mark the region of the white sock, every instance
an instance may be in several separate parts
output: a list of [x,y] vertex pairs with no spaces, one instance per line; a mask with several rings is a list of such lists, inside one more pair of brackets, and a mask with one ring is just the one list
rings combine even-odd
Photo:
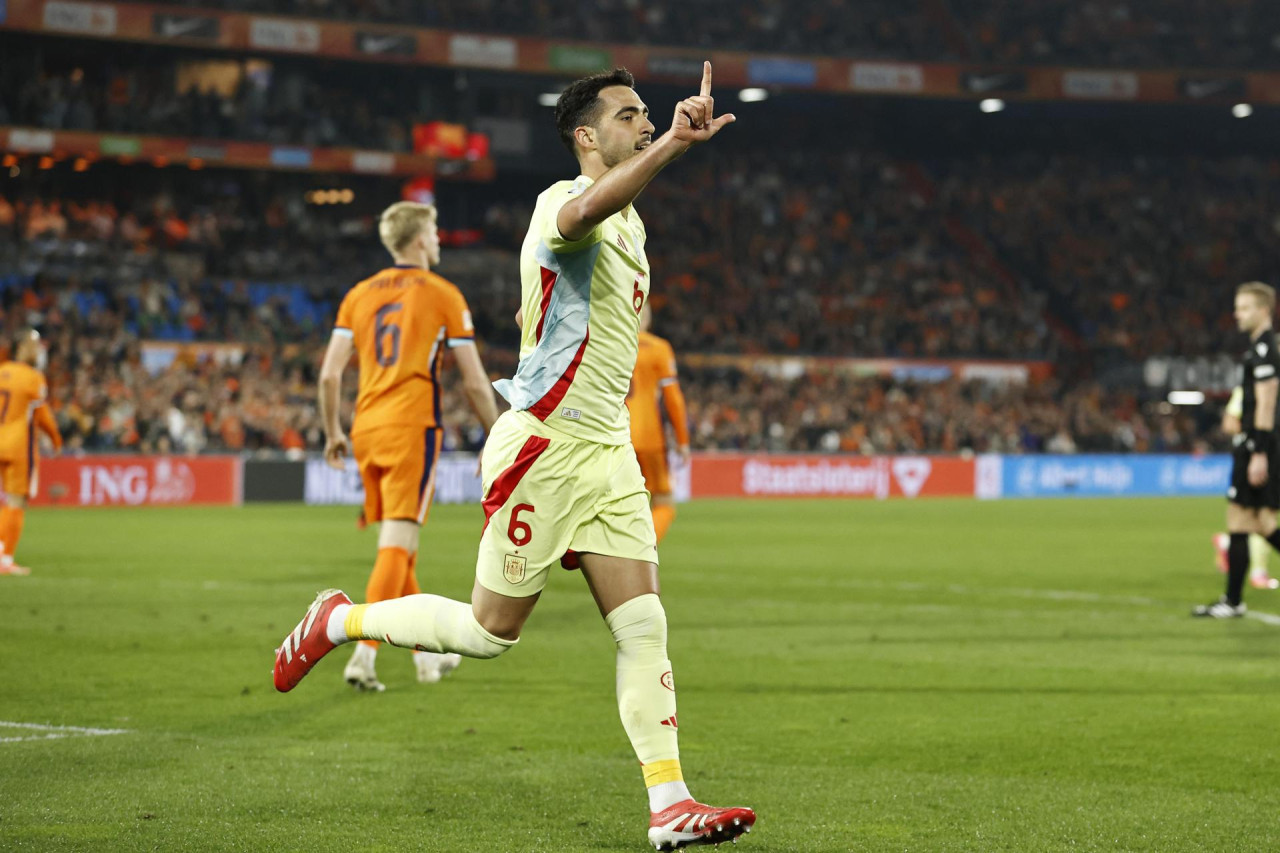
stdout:
[[693,798],[684,781],[674,781],[660,784],[647,788],[650,809],[651,813],[658,813],[684,800]]
[[373,667],[376,663],[377,647],[367,645],[363,643],[357,643],[355,651],[352,657],[352,661],[357,662],[363,666]]
[[[429,594],[417,594],[363,605],[355,605],[344,614],[343,638],[377,639],[404,648],[441,653],[457,653],[468,657],[485,659],[497,657],[517,642],[496,637],[484,629],[475,618],[470,604],[460,602]],[[331,640],[334,636],[332,619],[329,627]]]
[[327,637],[331,643],[340,644],[348,642],[351,638],[347,636],[344,623],[346,616],[352,605],[337,605],[331,612],[326,628]]

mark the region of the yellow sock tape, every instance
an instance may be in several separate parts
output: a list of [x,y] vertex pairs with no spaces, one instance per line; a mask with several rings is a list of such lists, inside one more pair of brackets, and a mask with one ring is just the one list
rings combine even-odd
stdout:
[[656,785],[670,782],[683,781],[682,771],[679,759],[671,759],[652,762],[648,764],[642,765],[642,769],[646,787],[652,787]]
[[344,621],[344,631],[350,639],[363,639],[363,629],[362,631],[364,615],[368,605],[366,604],[353,605],[348,612]]

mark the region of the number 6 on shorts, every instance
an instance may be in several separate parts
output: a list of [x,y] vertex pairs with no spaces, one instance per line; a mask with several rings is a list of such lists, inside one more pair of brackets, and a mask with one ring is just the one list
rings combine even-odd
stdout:
[[532,540],[532,533],[529,523],[519,520],[520,513],[526,511],[531,513],[535,512],[535,507],[529,504],[517,504],[512,510],[507,533],[509,540],[518,547],[526,545]]

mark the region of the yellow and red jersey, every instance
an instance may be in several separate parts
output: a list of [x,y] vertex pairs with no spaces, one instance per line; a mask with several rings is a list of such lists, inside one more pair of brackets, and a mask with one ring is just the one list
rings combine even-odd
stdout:
[[472,320],[464,297],[456,286],[434,273],[416,267],[398,266],[384,270],[355,286],[345,297],[338,311],[335,333],[350,333],[359,359],[359,387],[352,434],[391,425],[427,427],[440,425],[439,363],[442,345],[454,346],[475,340]]
[[593,184],[590,178],[580,175],[576,181],[559,181],[539,196],[521,252],[522,309],[523,325],[520,360],[515,376],[493,384],[515,411],[526,411],[547,425],[580,439],[616,446],[627,444],[628,428],[624,405],[629,377],[635,362],[639,316],[649,293],[649,265],[645,251],[646,229],[632,205],[610,216],[580,240],[568,241],[559,233],[558,211]]
[[665,446],[662,420],[658,401],[660,393],[679,445],[687,445],[689,441],[685,401],[678,384],[675,356],[672,347],[665,339],[643,330],[638,337],[638,353],[626,402],[630,412],[632,444],[638,452],[661,451]]

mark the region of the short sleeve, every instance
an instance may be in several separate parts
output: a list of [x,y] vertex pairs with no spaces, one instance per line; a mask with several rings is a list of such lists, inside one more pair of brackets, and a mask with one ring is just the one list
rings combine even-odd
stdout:
[[677,366],[674,352],[670,344],[664,341],[661,346],[659,369],[659,379],[664,383],[673,382],[677,380]]
[[462,345],[474,342],[474,329],[471,312],[462,293],[455,287],[450,287],[445,315],[445,325],[447,344],[451,347]]
[[558,215],[563,206],[586,190],[589,185],[580,181],[571,183],[565,182],[556,185],[546,191],[540,200],[539,209],[535,214],[538,220],[539,235],[544,245],[552,252],[558,254],[569,254],[583,250],[603,240],[603,223],[599,224],[586,236],[576,241],[567,240],[561,235],[558,224]]
[[348,334],[353,334],[354,325],[354,307],[356,290],[354,288],[347,293],[340,304],[335,323],[335,332],[345,331]]
[[1274,339],[1259,341],[1255,346],[1257,361],[1253,374],[1255,382],[1266,381],[1280,376],[1280,353],[1277,353]]

